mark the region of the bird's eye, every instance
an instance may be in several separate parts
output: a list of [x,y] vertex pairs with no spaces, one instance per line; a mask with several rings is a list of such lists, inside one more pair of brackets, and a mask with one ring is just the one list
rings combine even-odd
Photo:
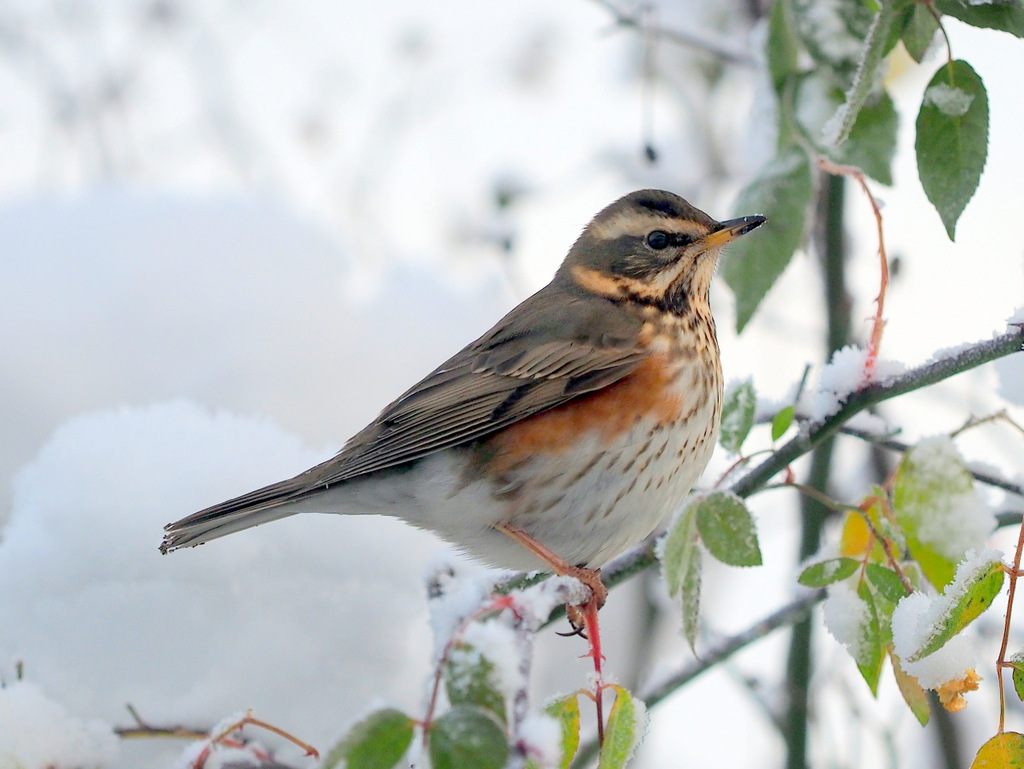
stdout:
[[661,250],[667,247],[670,243],[669,235],[663,231],[656,230],[649,233],[646,238],[646,241],[649,247],[656,250]]

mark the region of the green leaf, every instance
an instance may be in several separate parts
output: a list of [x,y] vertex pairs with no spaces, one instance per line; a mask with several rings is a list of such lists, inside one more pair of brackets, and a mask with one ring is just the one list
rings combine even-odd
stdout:
[[911,711],[922,726],[926,725],[930,717],[930,706],[927,693],[914,677],[904,671],[897,655],[889,654],[896,681],[901,694]]
[[873,20],[864,43],[864,48],[850,86],[846,92],[844,101],[824,129],[824,141],[826,145],[838,148],[848,139],[861,111],[876,88],[876,77],[878,70],[894,36],[894,29],[900,18],[900,10],[906,3],[902,0],[886,0],[881,6]]
[[1024,37],[1024,5],[1018,0],[1011,0],[981,4],[974,4],[967,0],[937,0],[936,7],[940,12],[958,19],[970,25],[981,28],[988,28],[1007,32],[1018,37]]
[[812,177],[809,159],[802,149],[791,145],[761,171],[761,175],[740,193],[735,209],[747,213],[762,213],[768,217],[768,223],[762,228],[768,231],[760,238],[742,238],[730,246],[723,259],[722,275],[736,297],[737,331],[742,331],[764,297],[788,264],[803,238],[811,200]]
[[932,585],[941,590],[952,580],[957,564],[969,549],[982,548],[994,522],[975,493],[972,476],[950,440],[946,438],[932,438],[922,441],[906,453],[898,469],[893,486],[893,510],[896,522],[905,537],[907,550]]
[[1024,652],[1017,652],[1007,661],[1012,670],[1012,680],[1015,692],[1020,700],[1024,702]]
[[867,578],[877,590],[879,595],[891,604],[895,605],[908,594],[899,576],[892,569],[870,562],[866,567]]
[[634,698],[625,688],[615,685],[607,687],[616,690],[616,698],[611,710],[605,731],[604,743],[600,751],[598,769],[621,769],[625,766],[644,736],[646,725],[646,709],[643,702]]
[[662,571],[670,596],[679,596],[683,588],[687,573],[690,568],[690,562],[695,558],[699,559],[699,551],[696,522],[696,508],[697,500],[689,503],[666,534],[664,545],[661,552]]
[[715,491],[705,496],[696,503],[696,523],[703,543],[714,557],[726,564],[743,567],[762,565],[762,558],[753,518],[741,498],[729,492]]
[[769,73],[775,90],[780,93],[787,78],[798,71],[798,41],[792,25],[792,18],[789,0],[774,0],[769,19],[766,53]]
[[858,587],[857,595],[865,603],[867,610],[864,615],[864,620],[859,629],[859,637],[854,661],[873,695],[877,695],[877,690],[886,654],[885,646],[883,642],[883,634],[875,600],[868,588],[863,583]]
[[578,693],[573,694],[553,701],[544,708],[544,713],[558,720],[561,730],[562,762],[559,769],[569,769],[570,765],[578,750],[580,742],[580,724],[581,720]]
[[926,89],[916,124],[917,135],[915,144],[919,176],[926,195],[939,214],[950,240],[954,240],[957,221],[977,188],[987,157],[989,112],[987,94],[981,79],[967,63],[959,60],[940,67]]
[[406,752],[413,738],[414,720],[400,711],[393,709],[383,709],[374,712],[355,724],[342,741],[330,750],[320,765],[321,769],[334,769],[342,766],[346,769],[392,769]]
[[902,41],[907,52],[917,63],[921,63],[939,28],[938,22],[924,3],[915,3],[907,9],[908,19],[901,36]]
[[791,405],[783,408],[773,417],[771,425],[771,438],[773,442],[779,440],[792,424],[795,416],[795,407]]
[[696,652],[696,642],[700,625],[700,602],[702,578],[702,555],[699,547],[695,547],[693,556],[688,563],[681,591],[683,635],[692,651]]
[[670,596],[680,597],[682,602],[682,620],[684,635],[690,646],[694,649],[699,626],[699,610],[701,575],[701,552],[699,547],[696,520],[696,506],[699,501],[688,504],[667,534],[661,553],[662,570]]
[[988,608],[1001,589],[1004,578],[1004,571],[1001,562],[994,561],[953,583],[945,595],[945,605],[941,614],[934,622],[922,646],[908,658],[907,662],[915,662],[937,651]]
[[435,722],[430,729],[428,751],[432,769],[501,769],[505,766],[510,752],[503,730],[495,718],[488,712],[473,706],[460,705],[453,708]]
[[738,454],[754,423],[756,406],[756,395],[752,380],[748,378],[730,389],[726,392],[722,409],[719,443],[728,451]]
[[868,176],[883,184],[892,185],[892,162],[896,152],[899,119],[893,100],[883,91],[868,99],[860,111],[847,140],[836,152],[830,153],[837,162],[859,168]]
[[822,588],[845,579],[855,573],[860,565],[857,560],[845,557],[830,559],[813,564],[805,568],[798,578],[799,584],[812,588]]
[[446,662],[444,676],[447,696],[452,705],[473,705],[484,709],[495,715],[502,724],[506,724],[506,706],[498,678],[498,673],[494,662],[485,657],[478,649],[469,644],[460,641],[454,644]]

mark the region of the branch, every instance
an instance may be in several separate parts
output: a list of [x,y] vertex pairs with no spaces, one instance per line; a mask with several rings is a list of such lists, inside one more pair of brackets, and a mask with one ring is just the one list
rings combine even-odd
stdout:
[[[907,443],[888,436],[884,436],[849,426],[842,426],[841,432],[869,443],[899,453],[906,453],[912,446]],[[1010,481],[986,471],[968,468],[973,478],[977,481],[986,485],[1001,489],[1015,495],[1024,497],[1024,485]]]
[[838,430],[846,422],[859,412],[873,405],[934,384],[1002,357],[1021,351],[1024,334],[1021,330],[1013,330],[991,340],[976,343],[947,356],[865,387],[851,394],[838,411],[825,419],[808,424],[798,435],[782,446],[767,459],[733,484],[731,491],[742,497],[747,497],[759,490],[775,475]]
[[646,23],[641,15],[631,15],[620,9],[610,0],[595,0],[595,2],[609,12],[618,26],[635,29],[650,39],[660,39],[716,56],[725,61],[751,67],[756,66],[757,60],[747,51],[733,46],[730,42],[706,35],[700,35],[677,29],[669,29]]

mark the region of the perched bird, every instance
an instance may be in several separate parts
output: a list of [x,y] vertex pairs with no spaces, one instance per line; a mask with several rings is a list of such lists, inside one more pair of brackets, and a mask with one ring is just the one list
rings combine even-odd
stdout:
[[670,192],[643,189],[620,198],[596,215],[573,245],[553,280],[397,399],[332,458],[296,476],[199,511],[166,527],[162,552],[198,544],[270,521],[303,512],[391,515],[434,532],[480,560],[503,568],[550,571],[577,576],[590,586],[600,607],[607,593],[595,569],[662,527],[705,469],[717,439],[722,405],[722,375],[715,326],[708,300],[709,287],[722,246],[765,223],[763,215],[718,222]]

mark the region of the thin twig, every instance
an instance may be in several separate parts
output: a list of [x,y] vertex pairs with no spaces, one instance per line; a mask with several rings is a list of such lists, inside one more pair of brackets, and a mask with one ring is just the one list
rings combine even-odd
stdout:
[[889,282],[888,260],[884,240],[883,221],[880,207],[869,189],[863,172],[856,167],[836,164],[823,157],[818,160],[819,167],[831,174],[852,177],[857,181],[868,200],[875,217],[878,241],[878,253],[880,260],[880,283],[879,292],[876,298],[876,311],[868,344],[865,365],[865,374],[870,377],[874,369],[885,323],[883,314],[885,297]]
[[999,701],[999,712],[998,733],[1002,734],[1004,730],[1005,712],[1004,670],[1008,665],[1005,658],[1009,637],[1010,625],[1017,581],[1021,574],[1020,570],[1022,557],[1024,550],[1024,525],[1021,525],[1012,568],[1009,574],[1009,581],[1006,610],[1001,644],[996,666]]
[[637,29],[651,39],[662,39],[701,52],[716,56],[726,61],[753,68],[757,63],[756,59],[745,50],[735,47],[726,41],[677,29],[670,29],[654,25],[646,24],[641,16],[628,14],[610,0],[593,0],[611,14],[616,24],[621,27]]

